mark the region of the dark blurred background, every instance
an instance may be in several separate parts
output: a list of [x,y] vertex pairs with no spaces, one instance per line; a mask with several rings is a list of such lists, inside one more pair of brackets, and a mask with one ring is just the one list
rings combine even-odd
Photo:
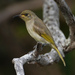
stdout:
[[[43,9],[42,11],[43,0],[0,0],[0,75],[16,75],[14,68],[14,64],[13,66],[12,61],[13,58],[17,58],[27,53],[32,50],[33,50],[33,46],[36,44],[35,40],[31,38],[26,29],[25,24],[21,19],[17,17],[15,18],[12,17],[15,16],[15,15],[20,13],[21,12],[26,9],[29,9],[33,11],[42,19],[42,13]],[[75,75],[75,58],[74,60],[75,56],[75,51],[73,51],[71,52],[66,54],[65,61],[67,65],[68,66],[64,67],[62,62],[61,59],[59,63],[54,63],[53,65],[47,66],[42,67],[36,64],[34,65],[25,64],[24,67],[26,74],[27,75]],[[60,25],[61,25],[60,27],[61,29],[64,33],[66,37],[67,38],[69,34],[69,30],[67,24],[66,24],[64,19],[60,11]],[[72,1],[67,0],[66,1],[72,10],[72,11],[75,15],[75,0],[70,0]],[[47,47],[46,47],[44,51],[45,53],[45,51]]]

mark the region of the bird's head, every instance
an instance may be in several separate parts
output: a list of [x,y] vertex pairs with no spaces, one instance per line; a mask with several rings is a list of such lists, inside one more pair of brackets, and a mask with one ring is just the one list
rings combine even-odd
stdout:
[[27,10],[23,11],[20,15],[20,18],[24,20],[25,22],[31,20],[31,19],[35,18],[36,14],[35,16],[35,12],[34,14],[33,12],[29,10]]

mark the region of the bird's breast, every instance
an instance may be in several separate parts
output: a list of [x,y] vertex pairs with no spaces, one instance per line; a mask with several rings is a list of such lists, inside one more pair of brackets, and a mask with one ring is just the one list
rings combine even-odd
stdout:
[[40,36],[39,34],[35,32],[33,28],[34,24],[34,21],[32,21],[27,23],[26,22],[26,27],[28,32],[31,36],[32,37],[38,42],[45,43],[45,39]]

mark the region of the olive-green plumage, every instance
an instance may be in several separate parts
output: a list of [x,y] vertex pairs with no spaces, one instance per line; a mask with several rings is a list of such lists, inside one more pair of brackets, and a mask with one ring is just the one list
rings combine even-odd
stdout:
[[23,19],[26,23],[26,27],[28,32],[37,42],[41,42],[43,44],[48,44],[53,48],[56,50],[64,64],[64,66],[66,66],[65,62],[62,56],[56,46],[50,32],[46,26],[41,19],[36,16],[34,12],[33,14],[33,12],[29,10],[26,10],[24,11],[19,15],[21,19]]

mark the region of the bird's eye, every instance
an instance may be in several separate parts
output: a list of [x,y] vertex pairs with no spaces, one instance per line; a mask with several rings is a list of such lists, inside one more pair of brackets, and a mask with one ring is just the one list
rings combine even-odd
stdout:
[[28,16],[30,14],[26,13],[25,16]]

